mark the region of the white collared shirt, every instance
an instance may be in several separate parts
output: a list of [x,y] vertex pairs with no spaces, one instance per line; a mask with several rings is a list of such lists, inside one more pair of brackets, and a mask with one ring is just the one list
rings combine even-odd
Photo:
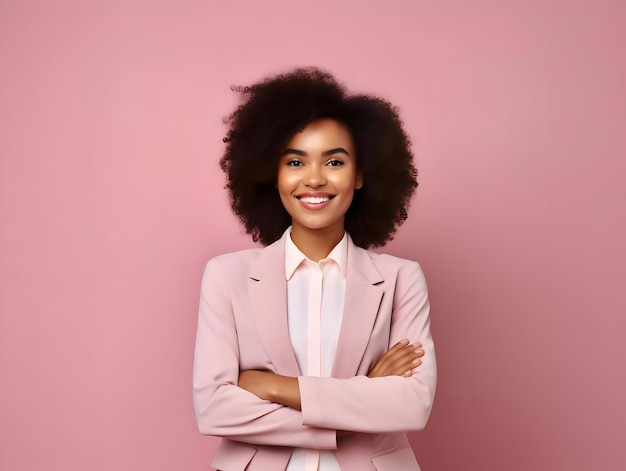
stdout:
[[[346,234],[325,259],[317,263],[310,260],[298,249],[291,239],[291,228],[289,228],[286,240],[285,268],[287,283],[288,319],[290,339],[302,376],[330,376],[335,355],[343,314],[345,298],[348,243]],[[319,471],[341,471],[333,450],[322,450],[319,459]],[[287,467],[287,471],[304,471],[307,449],[295,448]]]

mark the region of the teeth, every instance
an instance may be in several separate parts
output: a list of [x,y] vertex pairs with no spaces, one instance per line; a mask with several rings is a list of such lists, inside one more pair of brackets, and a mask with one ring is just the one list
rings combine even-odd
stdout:
[[330,200],[330,197],[326,196],[328,197],[301,197],[300,199],[302,202],[314,204],[318,204],[326,202]]

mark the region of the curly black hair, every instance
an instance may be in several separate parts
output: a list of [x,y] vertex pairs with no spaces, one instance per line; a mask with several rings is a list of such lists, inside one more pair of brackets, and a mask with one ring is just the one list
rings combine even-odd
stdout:
[[291,137],[312,122],[324,118],[333,119],[345,125],[350,131],[355,147],[358,171],[362,174],[363,188],[356,191],[351,205],[345,216],[345,227],[355,243],[364,248],[381,246],[392,239],[397,227],[406,220],[408,205],[417,185],[410,140],[404,131],[396,108],[385,100],[371,95],[351,94],[327,72],[312,67],[296,69],[288,73],[271,77],[247,87],[230,87],[243,93],[244,101],[225,121],[230,127],[225,138],[226,150],[219,164],[226,175],[232,208],[254,240],[267,246],[277,240],[291,223],[291,219],[281,202],[276,185],[278,165],[282,149]]

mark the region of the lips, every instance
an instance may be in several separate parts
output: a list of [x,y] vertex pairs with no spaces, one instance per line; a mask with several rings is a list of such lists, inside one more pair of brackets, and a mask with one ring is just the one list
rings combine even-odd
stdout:
[[330,203],[330,201],[336,196],[331,194],[318,192],[316,193],[312,193],[304,193],[296,196],[296,198],[300,204],[305,208],[309,210],[320,210],[326,208]]
[[320,204],[328,201],[331,199],[330,196],[319,197],[307,196],[297,198],[302,202],[304,203],[315,204]]

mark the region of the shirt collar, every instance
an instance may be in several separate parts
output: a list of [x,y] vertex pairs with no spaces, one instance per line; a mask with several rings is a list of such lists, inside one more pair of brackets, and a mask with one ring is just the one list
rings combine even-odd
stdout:
[[[285,232],[284,237],[286,237],[285,250],[285,267],[286,279],[290,280],[296,270],[304,260],[308,260],[312,263],[316,263],[306,257],[294,243],[291,238],[291,225]],[[326,260],[332,260],[338,265],[341,275],[345,278],[347,263],[348,241],[347,233],[344,232],[344,235],[340,242],[336,245],[325,259],[320,260],[320,263]]]

